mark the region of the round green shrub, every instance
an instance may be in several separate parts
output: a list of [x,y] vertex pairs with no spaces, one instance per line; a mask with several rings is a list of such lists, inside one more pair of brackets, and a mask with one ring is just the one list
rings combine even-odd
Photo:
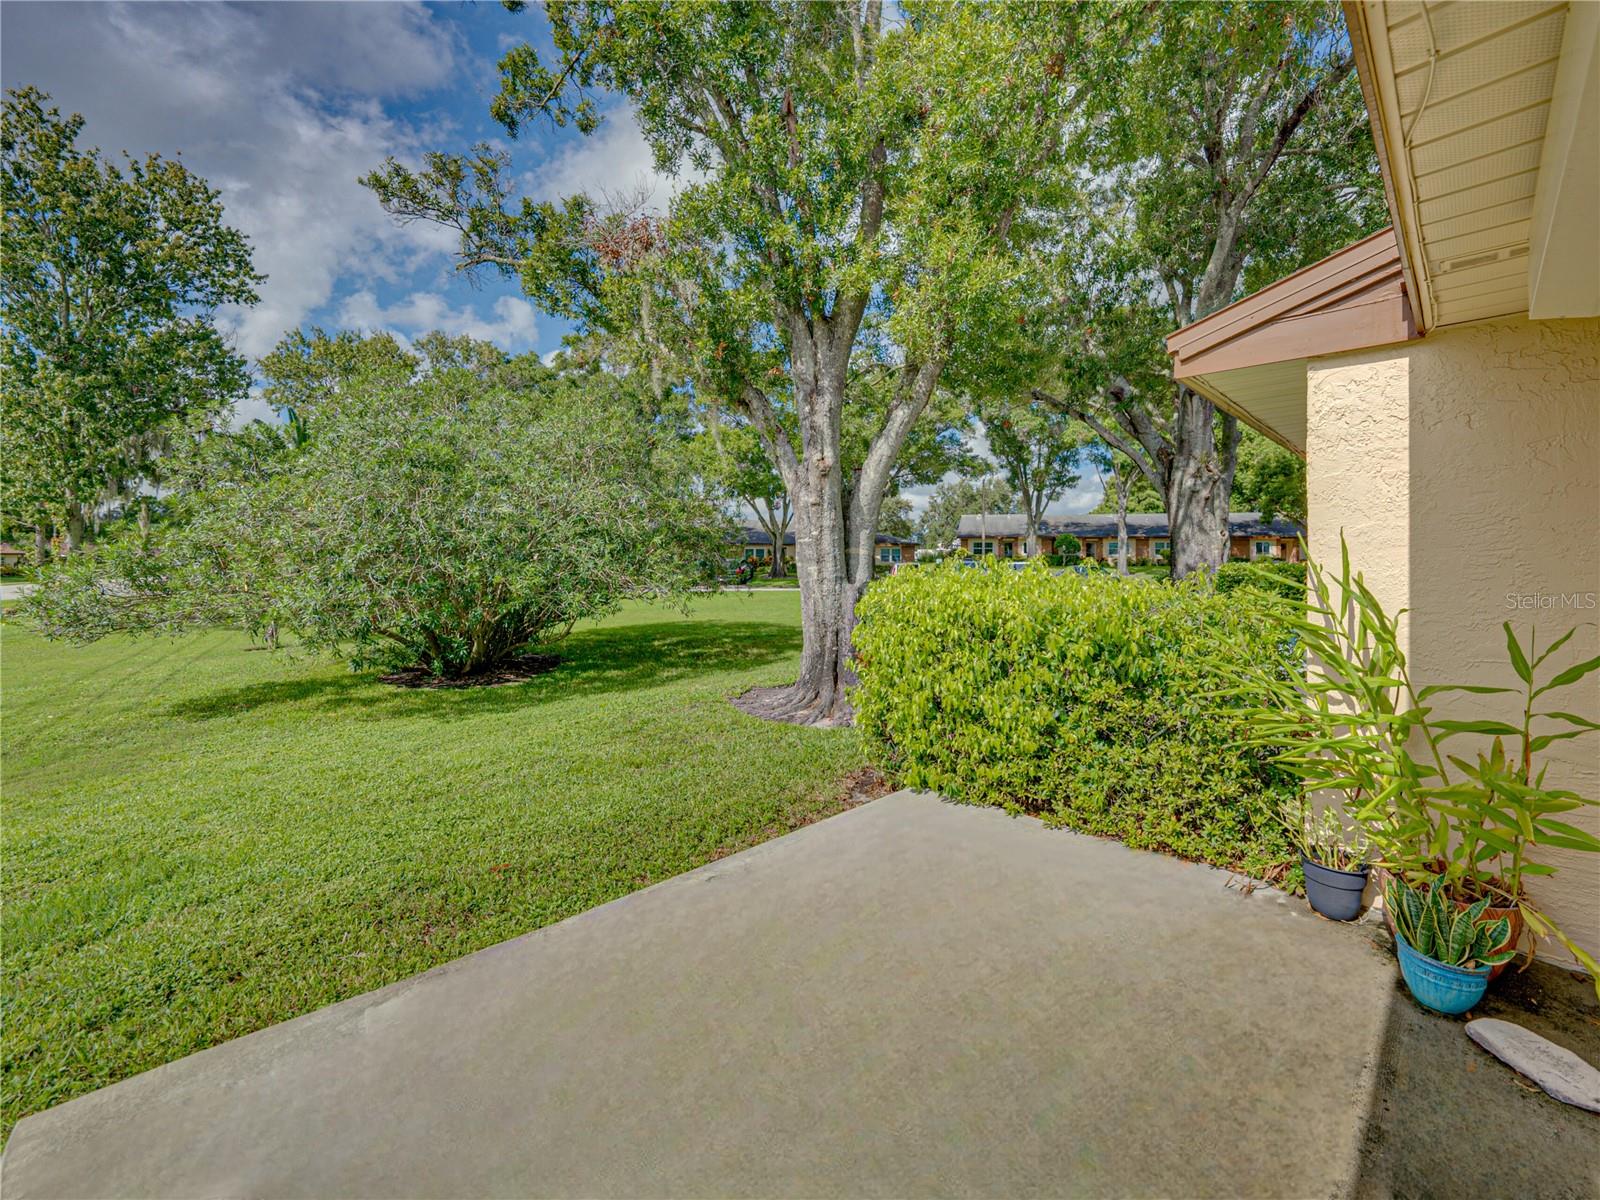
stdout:
[[1223,637],[1287,666],[1292,643],[1272,619],[1273,600],[1260,592],[1221,596],[1200,578],[1174,583],[1102,572],[1055,574],[1040,565],[1024,571],[944,566],[887,579],[866,592],[854,635],[860,683],[853,696],[857,722],[873,761],[909,786],[937,790],[952,799],[1031,812],[1080,831],[1119,838],[1128,844],[1256,873],[1294,856],[1276,811],[1295,783],[1249,743],[1250,726],[1217,696],[1226,682],[1204,664]]

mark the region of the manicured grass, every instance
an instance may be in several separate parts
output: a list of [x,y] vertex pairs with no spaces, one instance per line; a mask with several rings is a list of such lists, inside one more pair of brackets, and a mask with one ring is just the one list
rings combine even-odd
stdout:
[[669,609],[637,607],[569,638],[559,668],[527,683],[477,690],[400,690],[326,661],[252,651],[242,636],[224,631],[176,641],[113,639],[85,648],[49,644],[9,623],[3,639],[3,871],[4,1123],[185,1054],[387,983],[576,913],[838,809],[840,777],[861,762],[855,734],[767,724],[737,713],[725,697],[750,685],[792,679],[799,645],[798,596],[770,592],[699,597],[687,618]]

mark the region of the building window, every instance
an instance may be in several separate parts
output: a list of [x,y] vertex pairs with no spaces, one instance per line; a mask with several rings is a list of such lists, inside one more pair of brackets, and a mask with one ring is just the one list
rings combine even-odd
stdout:
[[749,549],[749,556],[759,560],[764,560],[770,557],[770,549],[761,545],[760,547],[753,547]]
[[1170,551],[1170,542],[1166,540],[1157,540],[1152,547],[1155,554],[1163,557],[1168,555]]
[[901,548],[897,546],[887,546],[879,548],[879,563],[899,563],[901,560]]
[[1275,555],[1276,549],[1274,542],[1262,540],[1256,540],[1253,545],[1253,549],[1255,557],[1270,557]]
[[979,540],[972,543],[972,553],[976,556],[983,556],[995,554],[995,542],[984,540]]
[[1110,539],[1106,544],[1105,554],[1107,558],[1115,557],[1118,553],[1119,542],[1115,539]]

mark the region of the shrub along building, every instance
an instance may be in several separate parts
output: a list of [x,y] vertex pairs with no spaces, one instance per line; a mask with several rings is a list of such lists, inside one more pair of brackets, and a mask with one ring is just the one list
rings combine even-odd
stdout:
[[[1341,529],[1370,589],[1389,611],[1406,610],[1402,645],[1416,682],[1503,685],[1506,620],[1525,638],[1536,625],[1541,647],[1575,627],[1560,663],[1600,653],[1600,299],[1600,4],[1344,4],[1394,225],[1170,335],[1174,376],[1307,460],[1312,554],[1336,566]],[[1581,946],[1600,946],[1600,870],[1579,851],[1541,846],[1539,859],[1561,869],[1528,885],[1531,895]],[[1591,799],[1600,793],[1600,758],[1591,742],[1570,737],[1547,746],[1550,783]],[[1511,722],[1521,717],[1517,696],[1471,694],[1454,698],[1463,716]],[[1578,722],[1600,720],[1600,690],[1591,687],[1573,703]],[[1584,805],[1566,816],[1573,825],[1600,834],[1600,809]]]
[[[1299,560],[1299,540],[1305,531],[1300,525],[1283,519],[1266,520],[1261,513],[1243,512],[1229,514],[1229,557],[1236,559],[1272,558],[1291,562]],[[994,555],[1001,558],[1025,558],[1027,543],[1024,515],[1018,514],[962,514],[956,536],[961,553],[971,556]],[[1111,514],[1094,514],[1041,520],[1038,534],[1039,554],[1056,554],[1057,543],[1068,536],[1078,539],[1081,556],[1103,561],[1118,557],[1117,518]],[[1130,562],[1158,562],[1166,559],[1171,545],[1168,520],[1164,513],[1129,513],[1126,519]]]

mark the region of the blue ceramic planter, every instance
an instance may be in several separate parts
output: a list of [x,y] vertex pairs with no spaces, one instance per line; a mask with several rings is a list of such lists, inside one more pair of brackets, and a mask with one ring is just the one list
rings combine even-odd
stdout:
[[1414,998],[1425,1007],[1446,1015],[1459,1015],[1473,1008],[1484,996],[1489,982],[1490,967],[1468,969],[1441,963],[1416,951],[1397,930],[1395,937],[1401,972]]
[[1328,918],[1343,921],[1353,920],[1359,915],[1362,895],[1367,881],[1369,870],[1366,866],[1356,873],[1323,867],[1302,854],[1302,865],[1308,902],[1315,911]]

